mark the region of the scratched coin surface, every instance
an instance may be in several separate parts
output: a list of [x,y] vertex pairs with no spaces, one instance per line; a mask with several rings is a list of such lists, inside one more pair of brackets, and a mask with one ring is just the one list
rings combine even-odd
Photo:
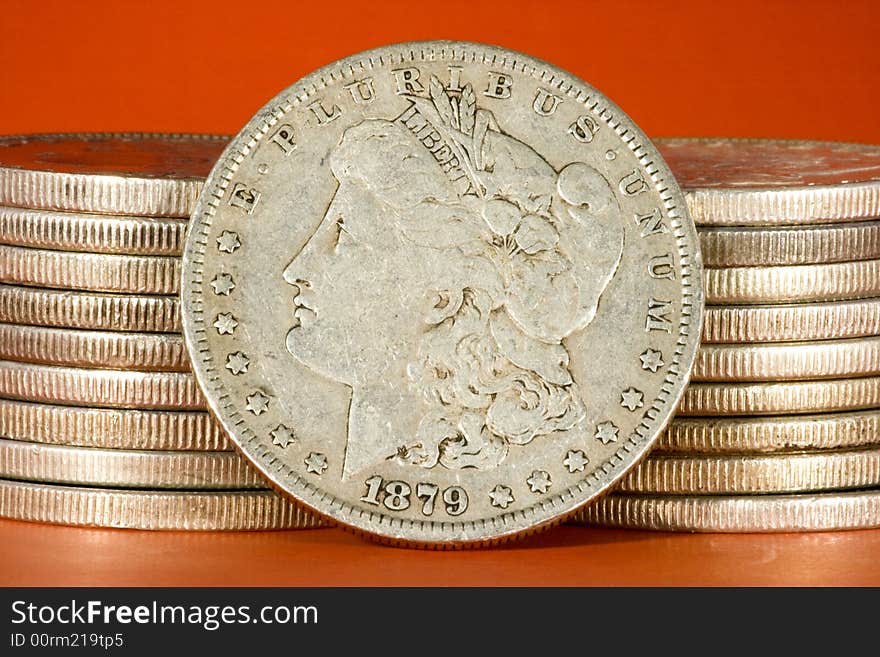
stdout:
[[873,219],[880,217],[880,146],[848,143],[786,140],[713,138],[704,139],[655,139],[657,145],[686,194],[687,203],[694,221],[699,225],[755,226],[760,225],[797,225]]
[[201,194],[184,250],[182,320],[194,369],[216,415],[245,454],[280,488],[314,510],[386,542],[438,546],[487,544],[558,522],[618,480],[652,444],[674,411],[686,383],[700,335],[702,285],[696,233],[674,179],[651,143],[623,112],[588,85],[551,65],[501,48],[455,42],[425,42],[386,47],[341,60],[302,79],[267,104],[234,140]]

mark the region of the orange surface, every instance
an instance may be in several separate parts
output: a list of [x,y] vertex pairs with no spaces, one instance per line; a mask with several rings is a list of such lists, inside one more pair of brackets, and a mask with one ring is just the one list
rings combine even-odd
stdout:
[[617,586],[622,585],[663,586],[771,586],[880,585],[880,530],[822,533],[760,535],[682,534],[623,531],[565,526],[502,548],[453,552],[434,552],[378,546],[338,529],[250,533],[169,533],[64,527],[0,520],[0,585],[101,586],[518,586]]
[[[841,2],[749,0],[728,3],[546,0],[480,2],[476,0],[320,2],[279,1],[239,2],[5,0],[0,8],[0,133],[79,131],[158,131],[235,133],[265,101],[308,71],[347,54],[393,41],[434,38],[483,41],[529,52],[580,75],[621,105],[649,135],[755,136],[880,142],[880,49],[876,38],[880,4],[871,0]],[[318,585],[743,584],[880,584],[880,531],[777,535],[676,535],[563,527],[508,548],[465,553],[434,553],[377,547],[338,530],[248,534],[187,534],[78,529],[0,520],[0,584],[49,585]]]

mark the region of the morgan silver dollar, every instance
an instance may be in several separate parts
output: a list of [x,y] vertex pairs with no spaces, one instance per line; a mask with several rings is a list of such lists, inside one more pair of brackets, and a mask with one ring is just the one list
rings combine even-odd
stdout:
[[614,104],[576,77],[539,60],[501,48],[457,42],[421,42],[389,46],[340,60],[303,78],[267,104],[235,138],[213,170],[200,197],[185,246],[181,320],[196,374],[214,412],[239,448],[277,488],[331,520],[390,543],[440,547],[489,544],[559,522],[620,479],[648,450],[673,413],[686,385],[699,341],[703,301],[697,236],[676,181],[650,141]]

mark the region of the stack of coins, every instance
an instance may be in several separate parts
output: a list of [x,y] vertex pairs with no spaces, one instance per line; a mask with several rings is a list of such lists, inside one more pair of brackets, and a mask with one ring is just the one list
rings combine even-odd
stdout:
[[178,304],[180,257],[189,217],[206,176],[226,145],[226,138],[192,135],[79,135],[12,137],[0,140],[0,516],[68,524],[158,529],[253,529],[315,526],[317,521],[266,489],[265,481],[236,454],[224,433],[206,412],[205,402],[191,373],[180,330]]
[[700,351],[678,414],[650,456],[624,478],[614,493],[578,514],[579,522],[619,527],[698,531],[787,531],[880,527],[880,218],[880,147],[812,142],[670,139],[657,142],[688,198],[689,209],[699,228],[705,272],[707,306]]

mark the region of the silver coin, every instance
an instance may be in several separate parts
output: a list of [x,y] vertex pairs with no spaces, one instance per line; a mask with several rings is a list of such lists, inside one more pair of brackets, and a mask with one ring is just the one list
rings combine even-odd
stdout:
[[0,360],[0,396],[28,401],[104,407],[154,409],[159,410],[202,410],[207,406],[194,377],[190,373],[161,371],[151,372],[94,369],[41,365]]
[[812,494],[724,496],[662,496],[611,494],[585,508],[572,520],[576,523],[625,528],[670,531],[709,532],[774,532],[829,531],[880,527],[880,489],[862,491]]
[[53,365],[140,370],[145,371],[189,371],[190,367],[181,336],[171,334],[127,332],[93,331],[0,323],[0,360],[11,360]]
[[242,531],[319,528],[325,523],[271,491],[184,491],[125,490],[54,485],[4,480],[0,480],[0,517],[31,521],[80,526],[183,531]]
[[233,449],[225,433],[208,413],[200,412],[97,408],[27,402],[0,398],[0,436],[8,439],[42,443],[113,449],[191,451],[229,451]]
[[208,172],[225,147],[228,136],[132,133],[76,133],[27,135],[0,138],[0,204],[25,208],[118,214],[188,217]]
[[180,260],[174,257],[121,255],[97,253],[59,251],[0,245],[0,281],[27,286],[141,294],[173,295],[178,293]]
[[175,333],[180,331],[178,298],[174,297],[125,294],[107,294],[0,284],[0,322],[55,327],[123,331]]
[[489,46],[451,42],[427,42],[390,46],[341,60],[304,78],[268,103],[241,132],[212,172],[198,203],[184,250],[182,320],[194,369],[215,413],[241,449],[275,485],[326,516],[388,542],[439,546],[487,544],[558,522],[620,478],[653,443],[681,398],[698,343],[702,310],[701,268],[696,233],[677,185],[651,143],[617,107],[574,76],[525,55]]
[[782,140],[710,138],[706,139],[661,139],[655,142],[684,190],[693,220],[700,225],[796,225],[880,218],[880,146],[829,142]]
[[173,451],[142,451],[115,449],[86,448],[0,439],[0,479],[8,479],[95,486],[108,486],[124,488],[193,490],[212,489],[266,489],[266,482],[235,452]]
[[53,212],[0,206],[0,243],[33,248],[116,254],[174,256],[180,256],[188,222],[184,219],[159,217],[143,217]]

